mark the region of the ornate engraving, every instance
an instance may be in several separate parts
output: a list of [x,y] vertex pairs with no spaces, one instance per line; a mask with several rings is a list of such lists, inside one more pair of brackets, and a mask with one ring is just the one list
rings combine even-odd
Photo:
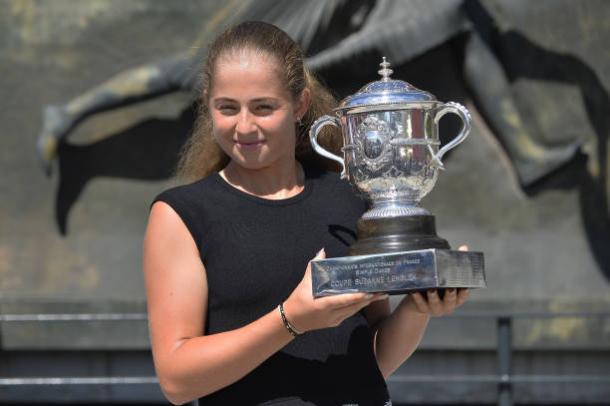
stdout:
[[391,150],[389,142],[392,137],[392,132],[386,122],[374,116],[369,116],[359,125],[357,143],[359,151],[363,161],[371,170],[376,171],[387,163],[391,161],[390,150]]

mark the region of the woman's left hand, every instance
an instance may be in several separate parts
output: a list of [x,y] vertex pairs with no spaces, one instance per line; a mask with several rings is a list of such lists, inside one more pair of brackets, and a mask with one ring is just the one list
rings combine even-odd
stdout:
[[[467,299],[469,295],[469,290],[465,288],[446,288],[442,299],[436,289],[429,289],[424,296],[421,292],[414,292],[406,296],[402,301],[401,306],[405,305],[418,312],[429,316],[436,317],[446,315],[451,313],[457,308],[461,306]],[[469,250],[465,244],[459,247],[460,252]]]
[[405,304],[420,313],[435,317],[446,315],[451,313],[465,302],[469,295],[468,289],[457,289],[451,288],[445,290],[444,296],[442,299],[438,294],[437,290],[433,289],[428,290],[426,297],[419,292],[412,293],[403,299],[403,305],[405,301],[410,301],[410,303]]

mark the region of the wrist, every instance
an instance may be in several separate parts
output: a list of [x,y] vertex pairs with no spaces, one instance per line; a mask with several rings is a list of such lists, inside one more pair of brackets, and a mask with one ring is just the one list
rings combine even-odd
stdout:
[[296,337],[304,333],[305,332],[298,329],[298,328],[293,325],[286,314],[285,310],[284,305],[285,304],[281,303],[277,306],[277,310],[280,315],[281,320],[284,327],[287,331],[289,333],[294,337]]

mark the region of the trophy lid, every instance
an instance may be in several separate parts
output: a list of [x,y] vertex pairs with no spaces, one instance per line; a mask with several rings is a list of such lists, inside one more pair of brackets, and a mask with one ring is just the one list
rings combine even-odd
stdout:
[[425,91],[418,89],[405,81],[392,79],[390,76],[393,72],[390,68],[390,64],[384,56],[382,61],[379,65],[383,68],[377,72],[382,76],[381,80],[369,83],[363,87],[356,93],[344,99],[336,110],[341,111],[349,110],[355,108],[361,108],[365,111],[370,107],[388,105],[396,105],[399,109],[403,104],[407,105],[411,103],[426,102],[436,102],[437,100],[434,95]]

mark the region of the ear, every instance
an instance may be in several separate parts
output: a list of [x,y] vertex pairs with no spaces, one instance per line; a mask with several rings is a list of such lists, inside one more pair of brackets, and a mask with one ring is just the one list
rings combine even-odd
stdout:
[[311,100],[311,92],[308,88],[304,88],[299,97],[298,98],[295,108],[295,121],[301,118],[305,115],[309,108]]

